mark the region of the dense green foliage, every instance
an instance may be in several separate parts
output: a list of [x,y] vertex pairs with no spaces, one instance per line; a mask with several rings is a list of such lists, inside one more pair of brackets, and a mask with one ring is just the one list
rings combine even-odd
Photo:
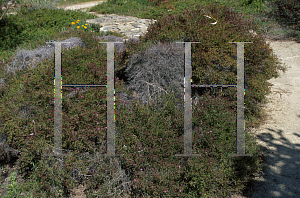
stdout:
[[[67,11],[63,12],[59,10],[52,10],[45,8],[37,10],[35,9],[30,9],[30,10],[22,8],[17,15],[9,16],[10,17],[5,16],[0,22],[0,26],[3,27],[0,31],[0,45],[2,50],[15,49],[18,45],[23,44],[36,38],[43,37],[46,39],[49,34],[53,34],[58,31],[70,24],[70,21],[82,20],[83,21],[95,18],[94,16],[85,14],[86,13]],[[93,26],[93,30],[98,27]]]
[[[245,134],[246,146],[246,154],[253,154],[252,157],[234,158],[227,156],[236,152],[236,88],[224,88],[222,95],[214,89],[215,93],[208,92],[209,88],[197,88],[196,92],[200,95],[199,103],[193,107],[193,154],[202,154],[201,157],[182,158],[174,155],[183,153],[184,112],[174,107],[180,100],[172,95],[163,94],[164,108],[159,111],[155,100],[145,107],[138,99],[127,105],[117,96],[115,113],[116,127],[116,154],[125,154],[121,158],[121,164],[130,177],[131,196],[162,197],[168,195],[172,197],[223,197],[244,188],[243,181],[249,179],[251,175],[261,169],[262,151],[257,145],[256,139],[246,130]],[[6,86],[1,92],[0,118],[11,145],[23,152],[18,160],[22,173],[28,181],[21,187],[26,191],[30,191],[34,197],[56,197],[69,195],[71,189],[79,183],[70,176],[77,170],[81,175],[81,179],[87,183],[86,194],[92,198],[96,192],[102,195],[108,193],[110,189],[116,189],[117,182],[108,182],[120,176],[116,159],[92,161],[95,157],[84,158],[81,154],[86,152],[95,153],[105,153],[105,144],[106,134],[106,89],[91,87],[92,91],[78,94],[70,100],[62,100],[63,119],[63,149],[72,155],[65,157],[65,167],[61,171],[53,157],[45,157],[41,154],[50,153],[54,142],[54,125],[53,76],[54,60],[45,60],[34,69],[1,75],[7,79]],[[246,125],[253,126],[255,121],[262,116],[258,103],[264,103],[265,96],[269,89],[267,80],[278,76],[278,71],[283,69],[269,47],[260,36],[253,36],[248,33],[249,28],[258,31],[258,27],[223,5],[202,3],[195,5],[193,1],[171,1],[167,3],[160,1],[132,1],[114,0],[96,6],[90,10],[102,13],[130,14],[143,18],[153,18],[158,20],[156,24],[150,26],[146,35],[140,38],[140,42],[131,42],[121,53],[115,53],[115,87],[117,91],[129,93],[124,86],[125,82],[120,75],[130,60],[130,57],[140,51],[144,51],[158,41],[169,42],[177,40],[202,42],[198,44],[192,44],[193,84],[236,84],[236,45],[228,42],[254,42],[245,45],[245,113]],[[33,9],[21,10],[16,16],[10,16],[0,23],[6,26],[5,30],[1,30],[1,41],[0,56],[7,63],[11,62],[17,48],[32,49],[45,44],[45,41],[79,37],[85,44],[84,48],[79,47],[62,51],[62,62],[63,84],[106,84],[107,48],[101,48],[94,36],[103,35],[96,31],[97,27],[88,26],[86,30],[73,27],[71,22],[78,20],[83,24],[93,16],[78,12],[49,9]],[[30,118],[16,118],[18,111],[23,105],[33,105]],[[63,96],[69,93],[75,88],[62,87]],[[217,24],[212,26],[213,20],[202,15],[209,15],[217,20]],[[0,60],[0,68],[4,71],[5,64]],[[119,34],[109,32],[108,34],[123,36]],[[20,90],[20,83],[25,88]],[[28,136],[33,131],[36,135]]]

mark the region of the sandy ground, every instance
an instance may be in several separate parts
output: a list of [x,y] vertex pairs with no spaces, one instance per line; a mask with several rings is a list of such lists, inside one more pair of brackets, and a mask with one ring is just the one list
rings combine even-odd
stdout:
[[266,167],[264,171],[264,176],[257,180],[256,189],[252,196],[253,197],[278,197],[300,197],[300,127],[299,123],[300,119],[300,50],[300,43],[296,43],[295,41],[273,41],[269,43],[276,55],[287,65],[288,69],[285,74],[276,79],[271,79],[269,82],[273,84],[271,89],[273,93],[268,96],[270,102],[266,107],[266,109],[269,113],[270,117],[269,121],[258,130],[258,142],[263,146],[268,148]]

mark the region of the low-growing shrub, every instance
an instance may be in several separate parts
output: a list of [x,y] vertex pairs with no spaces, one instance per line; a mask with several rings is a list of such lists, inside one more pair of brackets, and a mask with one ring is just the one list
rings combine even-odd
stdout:
[[300,30],[300,1],[294,0],[274,0],[276,1],[272,1],[273,7],[274,7],[273,12],[274,15],[276,15],[276,18],[279,22],[284,23],[288,26],[289,26],[295,29],[296,30]]
[[[176,157],[175,154],[184,154],[184,110],[175,108],[175,104],[182,102],[177,96],[183,93],[162,94],[162,98],[154,100],[146,106],[136,99],[126,104],[121,98],[116,97],[115,113],[116,126],[115,141],[115,153],[121,155],[120,163],[115,160],[99,160],[94,156],[87,159],[85,155],[106,154],[106,88],[88,87],[89,92],[77,93],[72,99],[64,99],[73,90],[80,90],[81,88],[63,87],[62,113],[62,145],[64,154],[71,154],[64,158],[64,172],[51,159],[47,159],[42,154],[53,153],[54,135],[53,67],[54,69],[54,59],[42,61],[37,67],[19,71],[14,75],[7,75],[7,85],[0,104],[0,115],[6,126],[5,131],[9,138],[9,142],[17,149],[23,152],[18,160],[22,172],[26,177],[36,181],[35,197],[55,197],[69,194],[76,181],[86,183],[87,188],[86,192],[90,197],[95,196],[94,190],[99,191],[101,195],[113,193],[114,189],[122,198],[121,191],[117,186],[120,180],[124,183],[127,179],[119,179],[120,165],[130,179],[129,184],[123,190],[130,188],[130,196],[166,197],[202,197],[206,196],[223,197],[242,184],[243,179],[260,168],[260,151],[255,144],[255,140],[246,131],[246,154],[251,153],[252,157],[231,158],[227,155],[236,153],[236,92],[233,87],[225,89],[223,96],[198,92],[199,102],[193,106],[193,126],[192,130],[193,140],[193,154],[201,154],[201,157]],[[245,44],[245,86],[247,90],[245,97],[246,119],[257,114],[257,101],[263,101],[265,92],[266,80],[277,75],[278,65],[269,48],[260,37],[250,36],[248,29],[257,30],[251,23],[244,22],[227,8],[215,5],[188,10],[177,14],[166,14],[148,29],[148,33],[137,42],[130,42],[126,48],[116,55],[115,82],[115,90],[129,94],[122,77],[131,56],[145,50],[156,42],[193,41],[202,43],[192,45],[193,84],[236,84],[236,45],[228,42],[249,41],[253,44]],[[80,29],[52,35],[52,41],[64,37],[79,37],[85,43],[85,47],[79,47],[68,50],[62,50],[62,64],[63,84],[106,84],[107,49],[99,47],[93,33]],[[21,105],[32,106],[31,118],[36,124],[28,123],[29,119],[15,118]],[[58,20],[54,24],[39,11],[29,13],[45,21],[47,29],[62,25]],[[235,170],[246,170],[244,174],[236,174]],[[205,17],[209,13],[213,19]],[[27,131],[23,130],[25,126],[29,127]],[[79,19],[73,18],[69,23]],[[25,89],[20,89],[21,83]],[[216,19],[217,25],[212,24]],[[27,25],[33,23],[32,19]]]
[[[201,42],[192,44],[192,61],[193,75],[192,79],[194,84],[236,84],[237,66],[236,56],[237,44],[232,44],[228,42],[254,42],[244,44],[245,54],[245,88],[248,90],[245,95],[245,100],[246,106],[254,107],[246,110],[246,116],[256,116],[259,108],[259,107],[251,101],[264,102],[264,95],[267,91],[267,80],[278,75],[277,69],[283,69],[278,60],[274,57],[270,48],[259,35],[255,36],[250,36],[249,29],[257,30],[257,27],[249,21],[243,21],[238,14],[231,12],[229,8],[222,6],[222,10],[214,7],[209,7],[205,8],[201,7],[197,10],[187,10],[179,14],[166,14],[164,18],[151,25],[146,35],[141,38],[142,43],[149,42],[173,42],[177,40]],[[231,88],[224,88],[224,92],[228,97],[232,97],[236,100],[234,96],[235,91]],[[204,16],[203,9],[207,13],[211,13],[211,17],[217,20],[217,24],[212,25],[210,19]]]
[[23,32],[25,28],[16,23],[13,17],[9,17],[5,16],[0,21],[0,28],[1,26],[0,33],[0,42],[1,50],[7,50],[13,48],[15,48],[25,40],[27,40],[28,37],[21,32]]
[[[224,7],[220,8],[216,5],[212,5],[207,7],[201,7],[196,10],[186,10],[178,15],[168,14],[149,27],[147,34],[140,39],[141,43],[135,43],[130,46],[128,51],[133,52],[139,51],[150,42],[173,42],[177,40],[201,42],[201,44],[192,44],[192,61],[193,75],[192,79],[194,84],[236,84],[237,66],[236,57],[237,45],[228,42],[253,42],[244,46],[245,52],[245,62],[244,66],[245,74],[245,87],[247,91],[245,97],[246,110],[245,113],[245,118],[257,117],[261,116],[257,102],[263,103],[268,89],[267,79],[278,76],[278,70],[284,70],[270,48],[260,36],[250,36],[249,29],[257,30],[257,27],[249,21],[244,21],[236,14]],[[216,106],[211,110],[207,111],[209,115],[215,115],[210,130],[217,134],[215,137],[227,136],[227,140],[231,141],[233,149],[235,143],[234,138],[230,140],[230,134],[234,136],[231,132],[235,131],[234,128],[226,130],[215,129],[218,126],[229,126],[230,124],[221,123],[216,125],[218,119],[230,116],[218,115],[217,113],[231,110],[237,108],[231,105],[223,110],[216,110]],[[204,194],[197,186],[203,176],[192,174],[194,179],[193,185],[186,188],[185,193],[192,196],[199,196]],[[233,88],[224,88],[221,106],[227,103],[236,101],[236,90]],[[257,153],[253,153],[253,157],[238,159],[233,159],[232,172],[232,176],[235,177],[234,168],[237,164],[242,165],[248,171],[244,162],[250,160],[256,165],[258,160]],[[209,13],[212,18],[217,20],[217,25],[212,25],[212,21],[202,15]],[[148,190],[151,196],[159,195],[150,190]],[[127,60],[121,60],[120,64],[128,64]],[[141,187],[146,185],[142,179],[140,182]],[[120,57],[126,57],[125,53],[120,55]],[[228,153],[221,149],[220,153]],[[203,111],[200,115],[206,115]],[[214,151],[215,157],[218,152]],[[250,149],[250,153],[255,151]],[[233,112],[232,115],[237,116]],[[144,122],[142,126],[146,126]],[[239,176],[244,178],[244,175]],[[250,172],[255,170],[251,169]]]

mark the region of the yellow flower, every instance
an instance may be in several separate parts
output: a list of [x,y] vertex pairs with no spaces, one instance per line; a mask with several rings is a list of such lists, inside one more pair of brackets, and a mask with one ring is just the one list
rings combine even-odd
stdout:
[[72,22],[72,25],[76,24],[74,23],[76,22]]
[[84,27],[84,25],[81,26]]
[[85,24],[86,27],[88,24]]
[[80,27],[81,26],[77,26],[78,30]]
[[84,26],[85,29],[88,27]]

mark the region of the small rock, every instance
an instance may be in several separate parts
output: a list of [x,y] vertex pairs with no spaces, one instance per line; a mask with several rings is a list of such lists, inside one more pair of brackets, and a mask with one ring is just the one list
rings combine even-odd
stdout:
[[251,30],[249,30],[249,33],[253,34],[255,37],[257,34],[255,31]]

